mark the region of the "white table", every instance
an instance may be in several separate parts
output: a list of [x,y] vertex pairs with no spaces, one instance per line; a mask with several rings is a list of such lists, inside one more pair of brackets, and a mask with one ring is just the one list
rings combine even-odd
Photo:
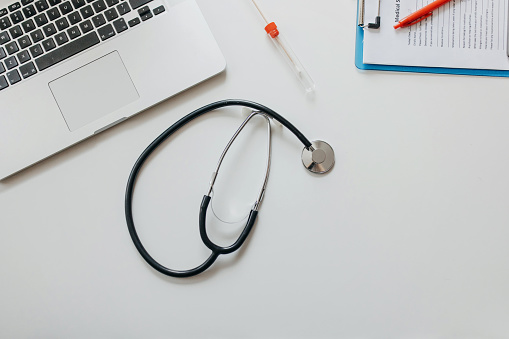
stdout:
[[[227,60],[227,71],[105,132],[0,183],[0,269],[0,338],[507,338],[509,334],[509,148],[508,79],[498,78],[371,72],[361,72],[354,67],[356,0],[258,0],[268,16],[275,20],[318,85],[314,99],[305,96],[294,76],[264,33],[261,19],[249,0],[197,0]],[[179,118],[204,104],[227,98],[241,98],[263,103],[285,116],[310,139],[322,139],[334,146],[337,162],[332,172],[322,177],[307,173],[300,161],[301,145],[289,132],[275,126],[273,140],[273,164],[267,192],[252,236],[240,253],[220,258],[213,268],[198,277],[181,280],[163,276],[147,265],[136,251],[126,228],[123,198],[130,169],[145,146]],[[149,161],[138,182],[134,202],[134,213],[140,235],[150,253],[162,263],[175,269],[197,265],[209,255],[198,236],[198,208],[219,155],[243,117],[239,109],[224,109],[193,122]],[[236,218],[254,202],[262,176],[265,153],[265,129],[260,121],[251,125],[227,158],[217,190],[217,211]],[[219,242],[233,239],[235,226],[210,225]]]

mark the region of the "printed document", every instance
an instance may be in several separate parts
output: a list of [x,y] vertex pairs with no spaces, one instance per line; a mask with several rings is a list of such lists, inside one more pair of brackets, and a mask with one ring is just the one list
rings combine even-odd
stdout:
[[[509,59],[507,55],[508,15],[508,0],[452,0],[434,11],[433,15],[411,26],[397,29],[392,28],[401,19],[432,2],[431,0],[381,0],[381,7],[380,11],[381,23],[380,29],[364,29],[364,35],[363,62],[369,64],[378,64],[412,66],[485,69],[509,70]],[[374,21],[378,8],[378,0],[366,0],[366,20]]]

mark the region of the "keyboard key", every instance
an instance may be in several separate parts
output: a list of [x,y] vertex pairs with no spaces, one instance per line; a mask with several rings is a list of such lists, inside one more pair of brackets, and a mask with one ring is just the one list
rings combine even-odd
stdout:
[[145,6],[143,7],[139,9],[138,8],[138,13],[140,16],[140,17],[148,13],[151,13],[151,11],[149,7],[150,6]]
[[0,9],[0,17],[2,17],[8,14],[8,12],[6,8],[2,8],[4,9]]
[[31,38],[34,43],[36,43],[44,39],[44,36],[41,30],[39,29],[30,34]]
[[51,6],[55,6],[61,3],[62,0],[49,0],[49,2]]
[[20,66],[19,71],[20,71],[22,76],[23,76],[23,79],[25,79],[37,73],[37,71],[33,62],[30,62],[30,63]]
[[15,3],[8,6],[10,12],[16,11],[17,9],[21,8],[21,4],[18,2]]
[[139,24],[142,21],[138,18],[135,18],[129,21],[128,22],[129,26],[132,27],[133,27]]
[[88,5],[87,7],[82,7],[84,8],[80,9],[81,15],[83,18],[84,19],[90,18],[93,14],[94,16],[94,9],[93,11],[92,6]]
[[119,19],[113,22],[113,26],[114,26],[118,34],[128,29],[128,27],[124,19],[122,18]]
[[82,19],[78,11],[71,13],[68,17],[70,24],[71,25],[75,25],[81,21]]
[[85,34],[93,29],[93,28],[92,24],[90,20],[87,20],[79,24],[80,27],[83,33],[84,34]]
[[34,1],[35,0],[21,0],[22,7],[23,6],[25,6]]
[[115,32],[111,24],[109,24],[105,26],[98,29],[99,36],[100,36],[103,41],[108,39],[114,36],[115,34]]
[[60,11],[55,7],[54,7],[47,11],[48,18],[49,16],[50,21],[54,21],[55,20],[61,16]]
[[82,7],[86,4],[85,0],[72,0],[72,4],[73,4],[75,9],[78,9]]
[[4,73],[6,71],[5,68],[1,62],[0,63],[0,74]]
[[3,30],[4,30],[10,27],[11,25],[11,23],[8,17],[2,17],[4,18],[0,18],[0,29]]
[[97,28],[105,24],[107,22],[102,14],[98,14],[92,18],[92,22],[93,22],[95,27]]
[[60,5],[59,6],[60,10],[63,16],[64,15],[65,15],[72,12],[73,10],[73,8],[70,2],[68,1]]
[[34,17],[35,23],[36,23],[39,28],[47,23],[48,23],[48,19],[46,15],[43,13],[40,14]]
[[25,18],[28,18],[33,16],[37,14],[35,7],[33,5],[29,5],[29,6],[23,8],[23,12],[25,16]]
[[127,2],[122,2],[116,7],[119,14],[119,15],[123,15],[131,11],[131,10]]
[[56,34],[54,38],[59,46],[69,41],[69,40],[65,32],[60,32],[62,33]]
[[43,30],[46,36],[47,37],[48,37],[56,33],[57,31],[53,23],[51,23],[43,27]]
[[104,15],[108,21],[111,21],[117,18],[118,18],[118,14],[115,9],[116,8],[110,8],[104,12]]
[[35,60],[35,62],[40,71],[41,71],[58,63],[91,47],[99,43],[100,41],[98,36],[96,32],[91,32],[79,38],[47,54],[42,56]]
[[10,16],[11,19],[14,25],[15,24],[22,22],[24,20],[23,13],[22,15],[21,11],[19,11],[12,13]]
[[106,9],[106,5],[104,1],[105,0],[96,0],[92,5],[96,13],[98,13]]
[[9,55],[11,55],[19,51],[19,49],[15,41],[13,41],[5,45],[5,47]]
[[30,52],[33,58],[35,58],[42,54],[43,52],[41,45],[38,44],[29,48]]
[[2,90],[8,87],[9,86],[5,77],[5,76],[1,75],[3,76],[0,76],[0,90]]
[[13,39],[15,39],[23,35],[23,30],[22,32],[21,26],[17,25],[17,26],[12,27],[9,31]]
[[31,58],[29,53],[28,50],[25,50],[17,54],[17,58],[18,58],[20,64],[23,64],[29,61]]
[[26,34],[30,32],[36,28],[34,21],[31,19],[28,20],[22,23],[22,26]]
[[153,0],[129,0],[130,4],[133,10],[144,5],[152,1]]
[[50,38],[42,42],[42,46],[43,45],[45,51],[47,52],[55,48],[56,46],[55,42],[54,42],[53,38]]
[[8,58],[4,61],[7,68],[7,70],[13,69],[14,68],[19,65],[18,64],[17,60],[14,56]]
[[67,30],[67,33],[71,40],[73,40],[81,35],[81,33],[78,27],[79,26],[75,26]]
[[6,74],[7,78],[8,78],[11,85],[13,85],[21,80],[20,76],[17,70],[15,69]]
[[61,31],[69,27],[69,24],[66,18],[64,17],[63,17],[55,21],[56,27],[57,27],[59,31]]
[[138,10],[138,12],[142,21],[145,21],[153,17],[153,15],[148,6],[146,6]]
[[4,31],[5,32],[0,32],[0,45],[2,45],[6,43],[11,40],[10,36],[9,36],[8,32]]
[[110,7],[111,7],[119,3],[119,0],[105,0],[107,6]]
[[20,47],[20,49],[24,49],[30,46],[32,43],[29,37],[26,35],[19,39],[18,38],[18,43]]
[[35,2],[35,6],[39,12],[42,12],[49,8],[49,6],[46,0],[40,0]]
[[7,55],[4,48],[2,47],[0,47],[0,60],[4,59]]
[[155,15],[157,15],[163,13],[165,10],[164,6],[162,5],[158,7],[153,9],[154,16]]
[[94,13],[92,7],[89,5],[80,10],[81,14],[84,20],[90,17],[95,14]]

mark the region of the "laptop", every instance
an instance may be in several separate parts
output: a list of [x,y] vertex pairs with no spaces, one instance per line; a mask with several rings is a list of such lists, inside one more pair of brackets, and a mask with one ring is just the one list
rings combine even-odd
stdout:
[[223,71],[227,64],[195,0],[0,0],[0,180],[5,178],[74,144],[103,131],[172,96]]

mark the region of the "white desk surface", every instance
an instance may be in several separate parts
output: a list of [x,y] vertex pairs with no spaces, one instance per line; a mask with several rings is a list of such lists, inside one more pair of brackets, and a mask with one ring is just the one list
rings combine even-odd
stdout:
[[[260,5],[277,23],[316,82],[316,98],[306,98],[297,81],[263,31],[263,23],[249,0],[198,0],[200,6],[228,62],[226,72],[115,127],[5,181],[0,184],[0,270],[0,338],[509,338],[509,146],[508,79],[443,75],[363,72],[354,67],[356,0],[259,0]],[[208,103],[225,98],[243,98],[263,103],[284,115],[310,138],[328,141],[336,151],[336,166],[330,174],[320,177],[309,174],[300,163],[301,145],[288,131],[274,128],[272,169],[268,190],[251,238],[240,253],[221,258],[211,270],[198,277],[180,280],[160,275],[144,262],[131,242],[125,222],[123,196],[129,171],[142,150],[160,133],[185,114]],[[178,269],[199,264],[209,254],[198,238],[198,208],[221,150],[243,117],[239,110],[229,109],[212,114],[188,126],[150,161],[138,182],[134,204],[135,219],[144,244],[161,263]],[[218,209],[235,215],[253,201],[262,173],[265,142],[263,124],[255,123],[245,135],[258,143],[241,139],[236,151],[237,167],[225,164],[221,196],[231,198],[231,212],[218,201]],[[218,241],[232,238],[233,226]],[[260,171],[247,170],[252,159]]]

